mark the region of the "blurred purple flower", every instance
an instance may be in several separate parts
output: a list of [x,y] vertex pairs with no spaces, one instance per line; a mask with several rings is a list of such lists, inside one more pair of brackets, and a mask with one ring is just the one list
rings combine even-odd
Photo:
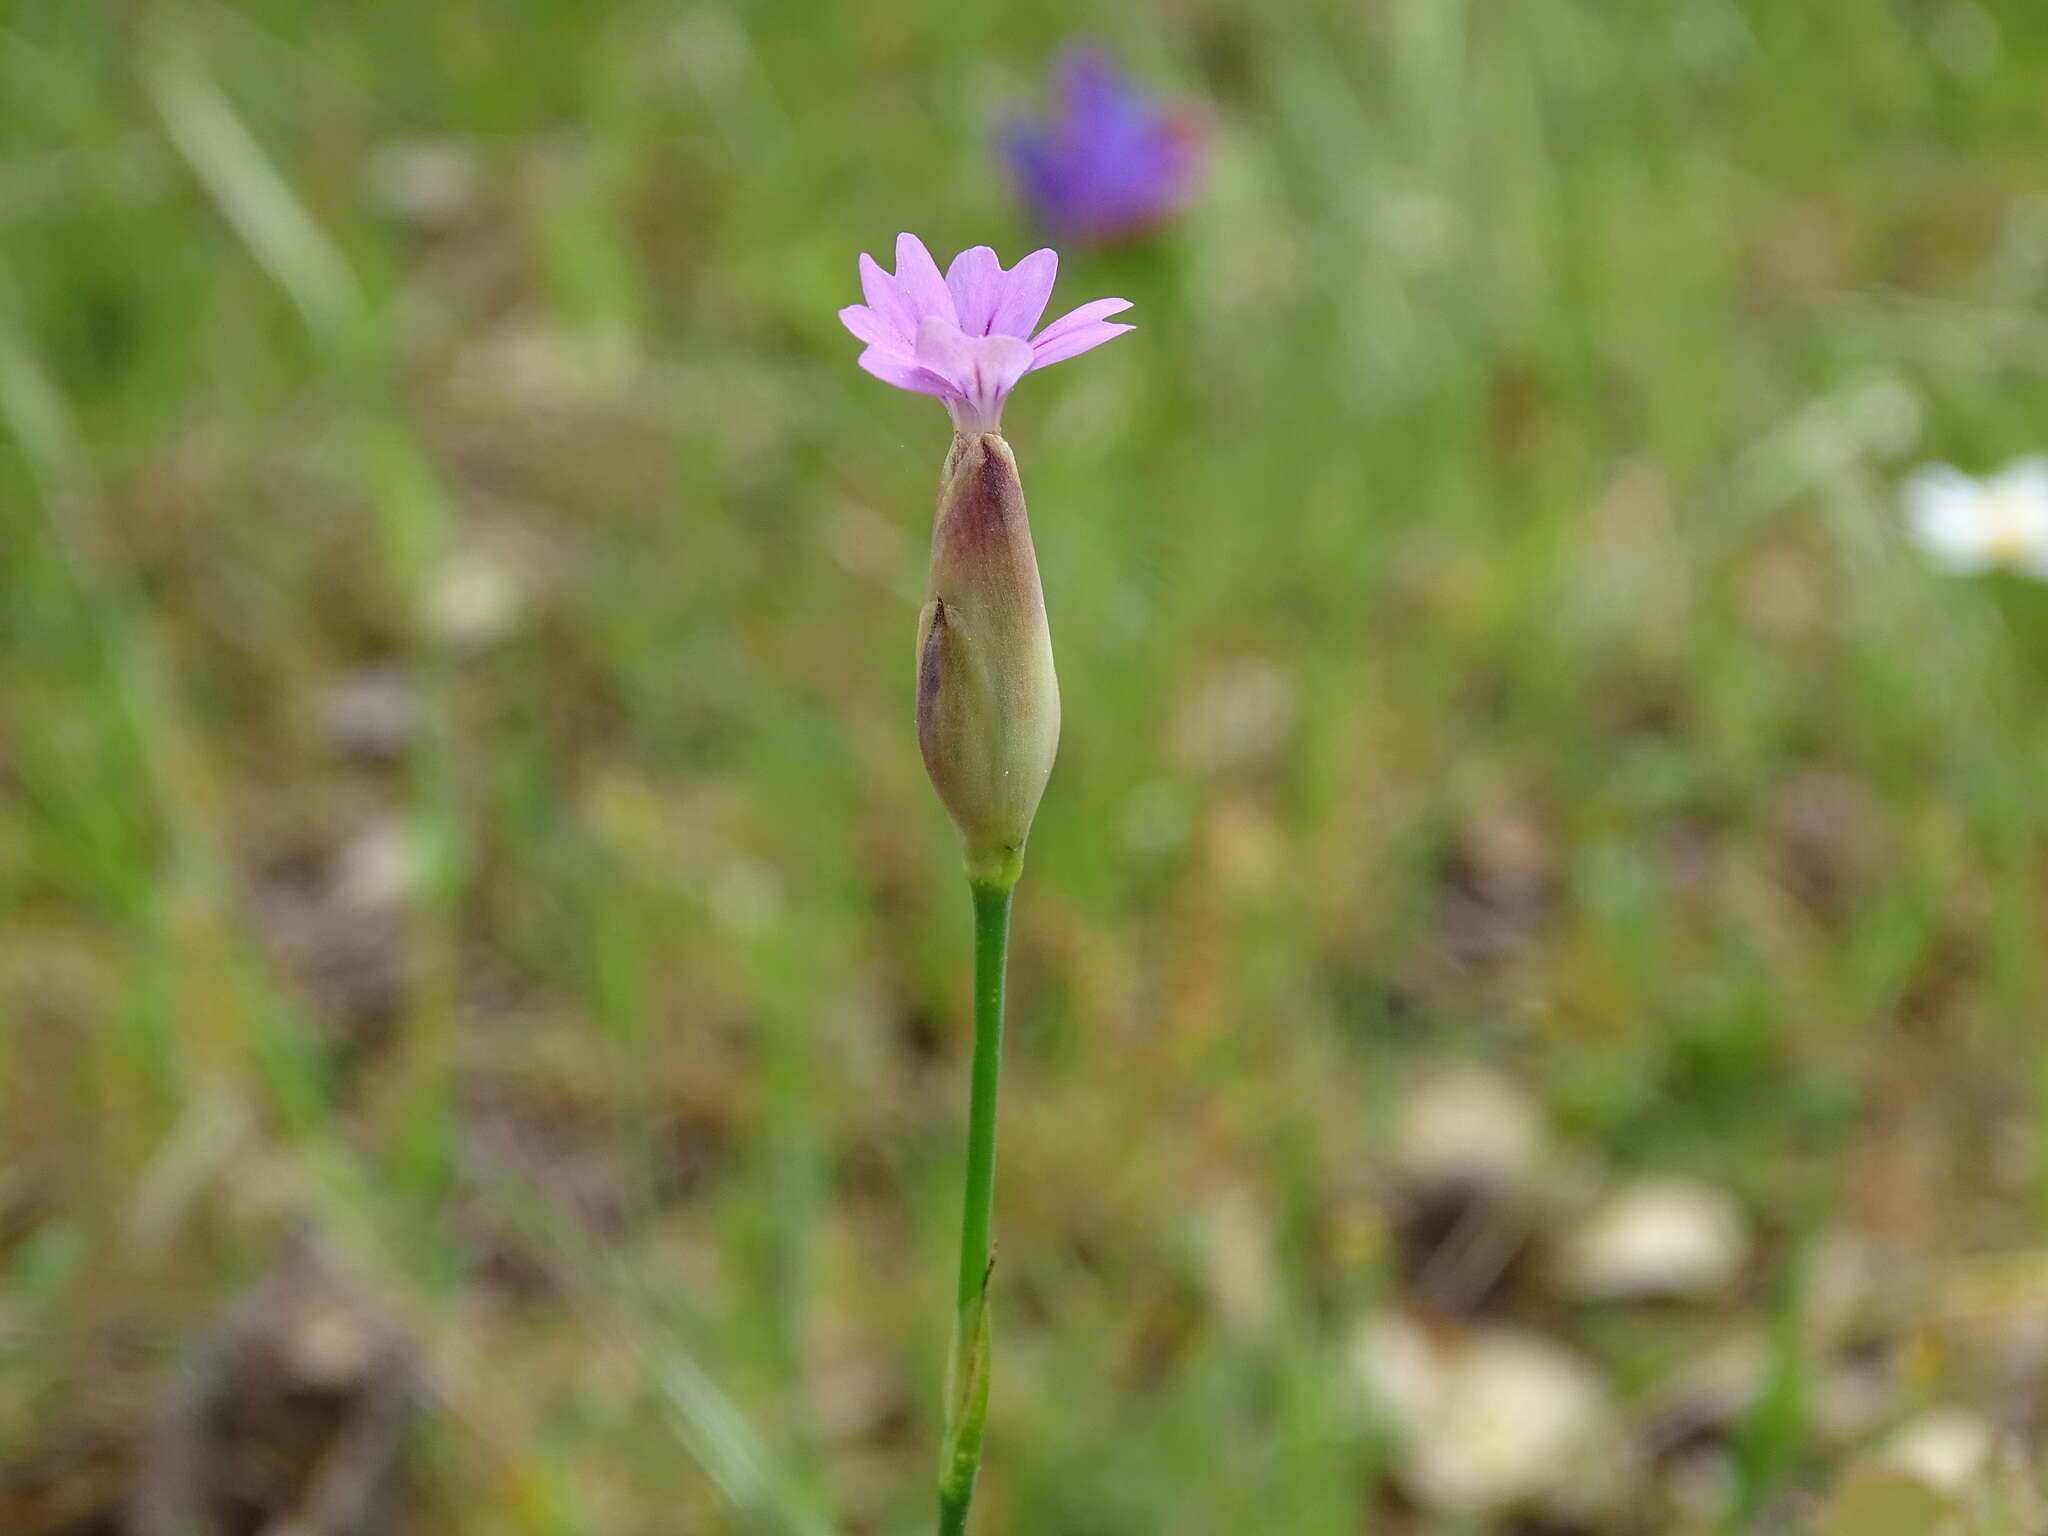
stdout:
[[1063,235],[1092,242],[1109,242],[1155,225],[1175,213],[1191,191],[1201,162],[1202,144],[1197,123],[1186,113],[1161,111],[1142,95],[1103,50],[1079,45],[1068,49],[1055,69],[1058,109],[1043,123],[1018,123],[1003,136],[1002,148],[1022,195],[1042,219]]
[[1059,260],[1050,248],[1032,252],[1006,272],[993,249],[981,245],[957,254],[942,279],[933,257],[917,237],[906,232],[897,238],[895,274],[886,273],[864,252],[858,265],[866,304],[849,306],[838,312],[844,326],[866,345],[858,361],[861,368],[897,387],[942,398],[960,433],[997,432],[1006,395],[1025,373],[1078,355],[1134,327],[1106,319],[1130,307],[1129,301],[1111,297],[1086,303],[1032,335],[1050,297]]

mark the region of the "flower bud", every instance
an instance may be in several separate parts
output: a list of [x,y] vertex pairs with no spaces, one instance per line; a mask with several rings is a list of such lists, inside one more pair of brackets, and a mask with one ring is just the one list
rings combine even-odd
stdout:
[[987,432],[956,435],[944,468],[918,644],[917,733],[928,775],[965,838],[969,877],[977,883],[1006,887],[1016,881],[1027,836],[1055,757],[1061,715],[1049,631],[1016,461],[1001,435]]

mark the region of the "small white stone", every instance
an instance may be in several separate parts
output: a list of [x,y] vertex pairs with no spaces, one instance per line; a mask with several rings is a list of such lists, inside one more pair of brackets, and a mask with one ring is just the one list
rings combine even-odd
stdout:
[[1663,1177],[1643,1180],[1618,1190],[1594,1209],[1567,1241],[1561,1257],[1561,1278],[1569,1293],[1584,1300],[1628,1300],[1658,1298],[1700,1298],[1723,1292],[1738,1276],[1749,1253],[1748,1227],[1737,1204],[1720,1190],[1690,1179]]
[[417,843],[402,820],[395,817],[374,823],[352,838],[336,855],[331,876],[331,890],[337,906],[358,914],[391,912],[409,899],[418,885],[423,866]]
[[1625,1478],[1624,1441],[1608,1391],[1592,1367],[1560,1345],[1535,1333],[1496,1325],[1434,1333],[1401,1312],[1384,1312],[1366,1320],[1355,1338],[1352,1355],[1371,1412],[1394,1440],[1397,1476],[1412,1495],[1431,1509],[1470,1515],[1515,1509],[1574,1515],[1595,1512],[1621,1492]]
[[368,1317],[336,1296],[324,1296],[303,1304],[289,1342],[293,1372],[302,1385],[334,1392],[357,1385],[369,1375],[375,1364],[379,1341]]
[[1465,1186],[1495,1191],[1530,1187],[1537,1180],[1544,1160],[1546,1133],[1536,1107],[1519,1088],[1496,1074],[1479,1068],[1459,1067],[1435,1073],[1414,1086],[1401,1113],[1393,1152],[1397,1170],[1412,1182],[1431,1187]]
[[1931,1486],[1948,1493],[1963,1495],[1976,1487],[1993,1454],[1996,1436],[1991,1426],[1978,1415],[1954,1406],[1929,1410],[1900,1427],[1886,1444],[1885,1459]]
[[480,548],[455,552],[443,567],[427,599],[426,621],[433,633],[444,642],[465,650],[483,650],[509,637],[517,629],[528,605],[529,590],[520,570],[505,558]]

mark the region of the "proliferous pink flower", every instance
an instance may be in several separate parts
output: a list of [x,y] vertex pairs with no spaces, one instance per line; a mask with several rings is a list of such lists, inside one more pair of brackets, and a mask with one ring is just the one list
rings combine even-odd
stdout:
[[858,365],[890,385],[942,398],[960,433],[999,432],[1002,405],[1024,373],[1076,356],[1134,327],[1106,320],[1131,306],[1125,299],[1109,298],[1086,303],[1031,335],[1050,297],[1057,268],[1057,254],[1048,248],[1032,252],[1006,272],[993,249],[980,245],[956,255],[942,279],[932,255],[918,238],[906,232],[897,238],[897,272],[892,276],[864,253],[859,262],[865,303],[840,310],[841,321],[865,346]]

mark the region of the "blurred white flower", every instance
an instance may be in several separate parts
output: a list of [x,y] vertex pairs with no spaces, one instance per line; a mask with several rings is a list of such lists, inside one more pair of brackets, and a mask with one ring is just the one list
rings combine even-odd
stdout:
[[404,905],[418,888],[423,871],[423,850],[407,825],[394,817],[377,820],[350,839],[336,854],[332,868],[330,889],[340,908],[359,914],[386,912]]
[[1904,484],[1902,495],[1909,534],[1939,567],[1955,573],[1977,573],[2001,568],[2048,580],[2048,455],[2019,460],[1986,480],[1976,480],[1945,464],[1924,467]]
[[1400,1311],[1383,1311],[1364,1320],[1352,1342],[1352,1359],[1370,1411],[1394,1440],[1396,1473],[1411,1494],[1431,1510],[1474,1516],[1522,1509],[1575,1518],[1595,1512],[1619,1495],[1628,1481],[1628,1457],[1614,1404],[1601,1378],[1578,1356],[1541,1335],[1502,1325],[1432,1327]]
[[1483,1068],[1459,1066],[1436,1071],[1413,1086],[1401,1110],[1392,1160],[1405,1180],[1427,1189],[1468,1188],[1494,1193],[1525,1192],[1542,1179],[1546,1166],[1546,1131],[1539,1110],[1518,1086]]
[[1642,1180],[1619,1189],[1592,1212],[1566,1242],[1562,1256],[1563,1281],[1574,1295],[1589,1300],[1627,1300],[1656,1297],[1706,1298],[1727,1289],[1738,1276],[1749,1251],[1747,1225],[1740,1207],[1721,1190],[1694,1180],[1663,1176]]
[[525,571],[498,552],[474,546],[454,550],[433,582],[424,600],[427,627],[443,642],[462,651],[480,652],[510,637],[518,629],[530,605],[530,585]]
[[1996,1435],[1990,1424],[1974,1413],[1955,1407],[1939,1407],[1926,1412],[1902,1426],[1886,1445],[1886,1459],[1934,1488],[1961,1495],[1978,1486],[1996,1448]]

